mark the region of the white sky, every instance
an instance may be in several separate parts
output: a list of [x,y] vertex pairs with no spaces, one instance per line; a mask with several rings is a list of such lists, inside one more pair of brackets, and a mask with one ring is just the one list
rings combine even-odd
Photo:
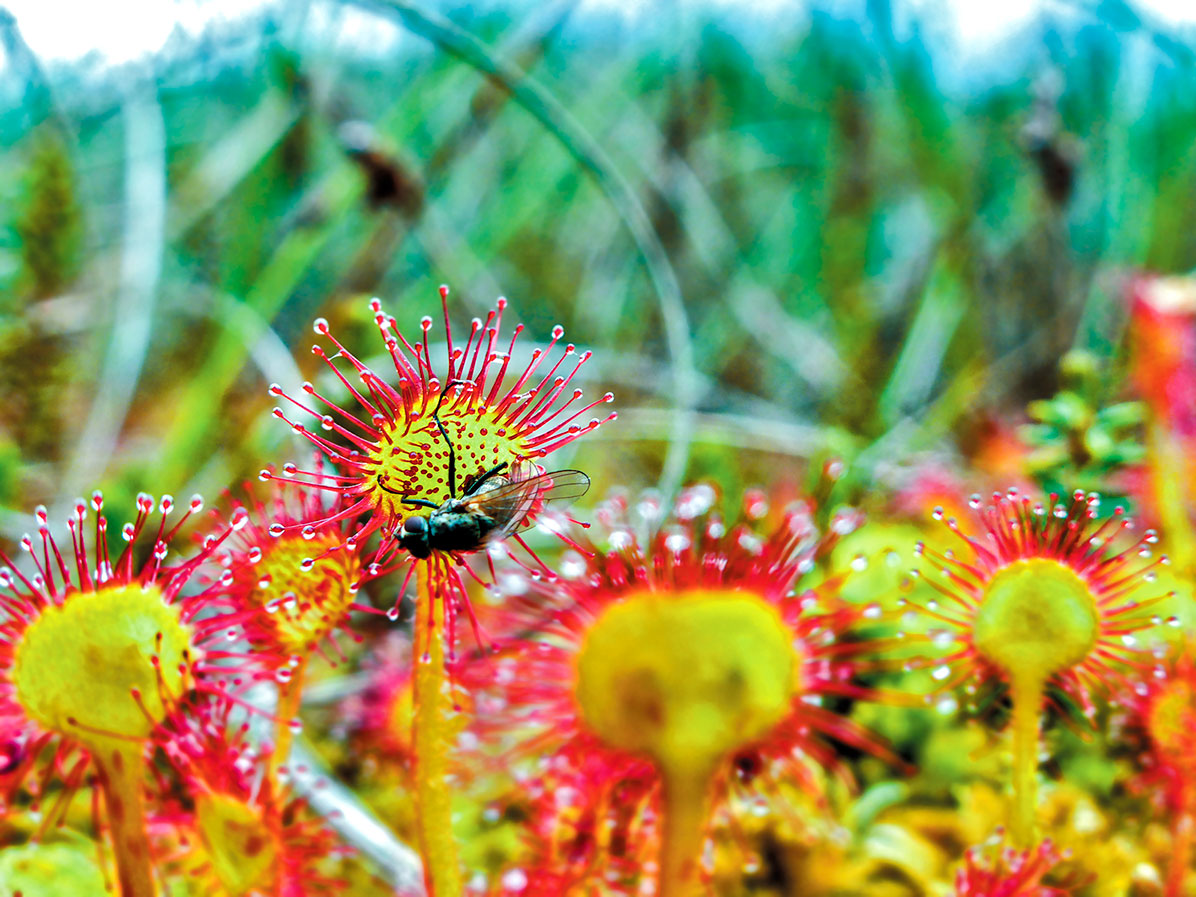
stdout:
[[[111,62],[125,62],[161,48],[177,27],[193,35],[214,19],[230,19],[247,10],[266,5],[266,0],[81,0],[0,0],[15,16],[24,38],[40,59],[72,59],[96,50]],[[978,51],[1000,42],[1036,11],[1061,7],[1052,0],[903,0],[895,4],[935,15],[922,17],[933,22],[936,29],[953,36],[962,52]],[[1140,0],[1134,5],[1164,26],[1196,24],[1196,0]],[[589,7],[620,9],[631,17],[651,13],[655,0],[582,0]],[[794,0],[707,0],[717,8],[748,7],[757,12],[764,8],[790,6]],[[861,0],[833,0],[848,11],[863,5]],[[938,17],[944,8],[949,23]],[[1065,7],[1073,11],[1076,4],[1070,3]]]

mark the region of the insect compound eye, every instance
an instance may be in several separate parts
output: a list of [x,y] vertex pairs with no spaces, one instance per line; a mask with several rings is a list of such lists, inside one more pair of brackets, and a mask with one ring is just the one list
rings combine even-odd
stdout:
[[403,523],[403,535],[419,535],[428,532],[428,522],[426,518],[422,516],[413,516],[405,519]]

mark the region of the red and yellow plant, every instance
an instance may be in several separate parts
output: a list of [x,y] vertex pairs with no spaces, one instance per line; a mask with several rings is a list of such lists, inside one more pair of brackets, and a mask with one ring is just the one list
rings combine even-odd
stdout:
[[[551,362],[564,330],[557,326],[547,347],[533,349],[522,366],[515,358],[518,325],[507,344],[500,341],[501,318],[507,302],[501,298],[484,322],[474,319],[464,346],[456,344],[449,318],[446,287],[441,288],[447,362],[442,375],[436,374],[429,341],[432,317],[422,319],[420,337],[408,341],[375,299],[370,306],[394,368],[392,383],[371,369],[331,336],[326,320],[316,320],[315,332],[333,342],[337,350],[331,358],[320,345],[313,348],[361,410],[349,411],[308,382],[302,387],[309,400],[295,399],[273,384],[269,391],[318,421],[326,437],[277,408],[274,413],[331,460],[336,475],[287,468],[288,480],[339,494],[342,503],[321,519],[306,523],[317,531],[343,521],[361,520],[342,545],[378,533],[381,542],[366,571],[377,570],[397,557],[404,520],[428,513],[408,501],[412,498],[436,508],[491,471],[525,469],[604,422],[584,417],[596,406],[613,400],[611,394],[577,408],[583,391],[569,386],[590,355],[569,345]],[[446,646],[454,644],[457,609],[473,614],[460,570],[469,570],[459,552],[434,551],[426,560],[404,559],[406,583],[416,576],[414,740],[420,841],[428,889],[441,897],[461,894],[462,882],[451,834],[450,794],[446,785],[453,707],[445,671]],[[337,357],[347,361],[347,372],[333,363]]]
[[1077,491],[1068,505],[1052,494],[1044,504],[1011,491],[1007,494],[994,493],[991,505],[983,506],[979,495],[971,500],[980,532],[972,536],[954,517],[945,523],[963,549],[931,550],[920,544],[917,551],[933,565],[923,578],[947,600],[923,606],[922,611],[950,628],[956,645],[950,654],[934,660],[934,677],[945,691],[959,686],[972,693],[987,682],[1005,684],[1012,702],[1013,801],[1009,826],[1015,843],[1023,847],[1034,844],[1040,721],[1044,709],[1074,703],[1090,721],[1096,715],[1092,695],[1108,691],[1127,664],[1140,656],[1134,633],[1153,624],[1149,608],[1162,597],[1141,598],[1133,593],[1155,578],[1154,568],[1168,560],[1155,554],[1156,534],[1150,530],[1127,544],[1118,537],[1133,525],[1121,508],[1099,523],[1099,497]]
[[529,583],[524,594],[509,599],[512,614],[527,622],[528,634],[500,643],[497,656],[465,665],[460,678],[477,696],[484,743],[544,759],[545,769],[537,784],[545,811],[537,825],[536,873],[557,875],[583,889],[589,882],[633,890],[641,878],[654,878],[663,897],[700,893],[706,828],[714,805],[736,791],[767,792],[776,780],[813,781],[810,763],[846,774],[832,745],[837,741],[897,761],[864,730],[823,702],[874,698],[877,693],[857,678],[871,666],[878,643],[854,637],[860,624],[879,614],[879,607],[849,605],[836,598],[837,579],[801,592],[797,584],[836,537],[853,526],[850,514],[837,518],[830,538],[818,537],[808,506],[793,506],[773,528],[760,532],[747,522],[728,526],[710,510],[709,486],[681,495],[677,516],[648,539],[637,536],[617,504],[599,512],[609,531],[606,549],[587,562],[580,556],[568,562],[568,575]]
[[278,685],[277,724],[271,760],[272,773],[286,763],[294,730],[300,725],[299,710],[307,666],[311,657],[319,654],[330,660],[326,647],[339,659],[345,657],[334,636],[338,630],[347,630],[356,595],[365,577],[357,544],[348,532],[350,522],[342,520],[319,530],[310,522],[326,515],[323,491],[318,487],[329,483],[317,465],[315,486],[299,486],[284,491],[276,484],[270,499],[232,499],[234,515],[247,523],[221,548],[215,559],[223,570],[219,591],[239,617],[249,652],[247,658],[265,667]]
[[1133,783],[1138,790],[1151,796],[1162,818],[1170,823],[1172,842],[1166,886],[1166,897],[1181,897],[1193,854],[1193,843],[1196,838],[1196,645],[1180,644],[1169,658],[1156,664],[1142,664],[1139,676],[1118,694],[1118,705],[1122,712],[1122,727],[1139,742],[1142,770]]
[[102,495],[96,492],[89,503],[95,516],[94,544],[89,555],[85,530],[89,506],[80,499],[69,522],[71,546],[65,558],[51,532],[44,507],[36,510],[37,534],[20,540],[36,572],[27,576],[0,551],[7,567],[0,572],[0,742],[8,746],[6,800],[33,774],[29,787],[37,795],[56,777],[64,786],[57,804],[43,813],[43,833],[65,814],[70,798],[89,772],[95,772],[106,809],[106,821],[122,897],[153,897],[155,890],[145,829],[143,793],[144,750],[153,730],[192,692],[222,693],[230,676],[256,671],[241,668],[242,659],[221,647],[230,629],[235,635],[240,621],[235,613],[220,611],[218,582],[195,594],[186,589],[196,570],[245,518],[238,514],[231,525],[207,538],[201,551],[186,561],[167,565],[171,541],[185,521],[203,505],[197,496],[170,529],[166,522],[175,502],[167,495],[157,503],[158,521],[154,526],[155,500],[147,494],[138,495],[136,520],[121,527],[124,549],[115,559],[110,555]]
[[959,897],[1066,897],[1071,891],[1045,884],[1043,880],[1064,857],[1049,840],[1041,842],[1035,849],[1019,850],[1003,845],[999,838],[990,843],[966,851],[964,862],[956,874],[954,896]]
[[154,743],[167,758],[171,775],[159,774],[157,794],[162,803],[152,816],[159,870],[188,882],[191,892],[210,897],[240,897],[249,893],[266,897],[326,897],[342,892],[345,882],[330,875],[325,866],[343,851],[332,832],[269,773],[270,756],[255,749],[248,738],[248,726],[232,721],[233,704],[224,698],[208,698],[184,703],[154,732]]

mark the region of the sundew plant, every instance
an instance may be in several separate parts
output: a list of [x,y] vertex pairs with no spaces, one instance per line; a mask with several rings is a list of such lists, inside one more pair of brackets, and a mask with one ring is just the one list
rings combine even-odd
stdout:
[[0,15],[0,897],[1196,897],[1196,88],[1196,47],[1182,22],[1119,2],[1052,4],[975,38],[967,3],[615,4],[280,0],[235,10],[164,8],[170,40],[151,39],[147,10],[116,3],[96,12],[121,23],[119,48],[88,12],[51,1]]

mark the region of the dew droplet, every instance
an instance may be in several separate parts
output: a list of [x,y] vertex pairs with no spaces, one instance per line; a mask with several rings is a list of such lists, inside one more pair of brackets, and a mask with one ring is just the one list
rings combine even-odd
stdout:
[[520,869],[510,869],[503,873],[501,880],[501,884],[504,889],[508,891],[519,892],[525,890],[528,884],[528,878],[525,872]]
[[634,543],[634,538],[630,532],[624,528],[612,530],[608,540],[611,548],[616,551],[620,551],[628,549]]

